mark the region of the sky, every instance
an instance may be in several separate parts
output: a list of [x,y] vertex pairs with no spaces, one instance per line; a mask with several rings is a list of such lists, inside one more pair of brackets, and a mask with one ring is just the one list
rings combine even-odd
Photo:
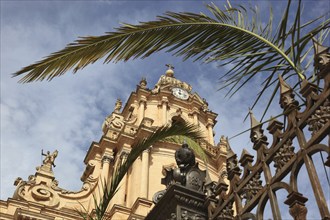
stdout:
[[[18,176],[26,180],[28,176],[35,173],[35,167],[42,163],[41,150],[54,152],[55,148],[60,152],[55,162],[54,173],[61,187],[70,190],[79,190],[82,185],[80,178],[85,167],[83,160],[91,143],[100,139],[102,134],[101,126],[106,116],[112,113],[117,97],[125,102],[142,77],[147,78],[149,88],[153,88],[159,78],[166,70],[165,64],[169,63],[175,66],[175,77],[192,84],[193,90],[208,101],[210,109],[219,114],[215,128],[215,142],[219,141],[221,135],[232,137],[249,128],[249,121],[244,119],[256,95],[252,90],[261,83],[258,77],[230,99],[225,97],[225,91],[218,91],[220,85],[217,81],[221,73],[226,72],[230,67],[219,68],[216,64],[204,64],[200,62],[184,61],[179,57],[174,57],[170,53],[160,52],[147,58],[115,63],[104,64],[100,61],[74,74],[70,72],[49,82],[37,82],[26,84],[17,84],[18,78],[12,78],[11,74],[25,66],[31,64],[71,43],[80,36],[99,35],[109,31],[123,23],[134,23],[151,20],[167,11],[207,12],[204,1],[62,1],[1,1],[1,159],[1,176],[0,191],[1,199],[5,200],[12,195],[15,189],[13,183]],[[317,1],[304,1],[306,18],[319,16],[321,12],[330,11],[329,1],[324,0]],[[287,2],[279,1],[245,1],[245,4],[260,5],[263,20],[268,17],[268,7],[272,5],[276,19]],[[244,147],[253,154],[252,145],[249,138],[249,132],[236,138],[230,139],[231,146],[239,156]],[[255,115],[261,115],[265,100],[254,111]],[[279,110],[273,107],[267,116],[277,115]],[[213,1],[219,6],[225,5],[225,1]],[[241,3],[236,0],[231,3]]]

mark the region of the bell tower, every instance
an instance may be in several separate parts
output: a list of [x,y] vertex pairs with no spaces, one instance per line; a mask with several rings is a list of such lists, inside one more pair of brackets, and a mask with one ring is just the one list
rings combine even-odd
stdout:
[[[175,120],[183,120],[197,125],[204,131],[207,143],[209,145],[214,145],[213,128],[216,122],[217,114],[209,110],[207,101],[203,99],[196,93],[192,93],[192,87],[187,83],[175,78],[173,66],[168,64],[168,68],[164,75],[161,75],[158,81],[153,89],[148,89],[146,79],[142,78],[135,92],[132,93],[127,102],[121,114],[125,120],[130,120],[131,124],[135,126],[145,125],[146,126],[161,126],[166,124],[170,124]],[[108,122],[105,123],[102,130],[106,133],[106,125]],[[109,116],[107,120],[109,122]]]
[[[114,151],[110,154],[116,155],[114,159],[116,161],[126,152],[130,152],[130,147],[136,137],[140,138],[149,135],[158,127],[165,125],[169,125],[178,120],[182,120],[196,125],[201,129],[207,138],[199,143],[202,148],[204,148],[208,157],[208,174],[211,179],[216,181],[220,178],[219,174],[224,173],[225,167],[227,142],[223,137],[219,143],[215,146],[213,128],[216,123],[217,114],[209,110],[207,101],[199,96],[198,93],[192,91],[192,86],[185,82],[180,80],[175,77],[174,68],[171,64],[167,64],[168,69],[159,79],[154,88],[149,89],[146,78],[142,78],[134,92],[132,92],[122,110],[121,101],[117,100],[114,111],[105,119],[102,128],[104,134],[103,139],[107,139],[108,143],[107,147],[102,147],[102,141],[100,147],[103,151]],[[121,187],[109,208],[112,207],[112,211],[109,211],[110,216],[115,216],[118,211],[113,208],[120,204],[123,206],[131,208],[131,212],[135,212],[145,216],[150,207],[153,194],[158,191],[164,189],[160,181],[166,171],[176,166],[173,154],[181,145],[163,142],[152,146],[142,154],[140,158],[135,162],[127,176],[124,179]],[[202,168],[206,169],[205,164],[201,160],[197,158]],[[85,161],[86,162],[91,158],[87,155]],[[117,215],[117,218],[124,218],[124,216]]]

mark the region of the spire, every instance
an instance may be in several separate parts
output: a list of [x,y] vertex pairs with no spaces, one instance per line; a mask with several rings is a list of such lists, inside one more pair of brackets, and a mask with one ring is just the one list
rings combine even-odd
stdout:
[[252,156],[253,157],[244,147],[241,154],[241,156],[240,160],[241,160],[246,157],[248,156]]
[[285,82],[281,75],[279,75],[280,92],[282,94],[283,94],[287,92],[292,90],[290,86]]
[[251,125],[251,129],[256,127],[260,125],[260,123],[255,117],[252,111],[253,110],[249,108],[250,119]]
[[280,100],[279,103],[281,107],[282,108],[286,110],[290,107],[297,107],[299,103],[294,99],[293,89],[285,82],[281,75],[279,75],[280,96]]
[[326,47],[322,45],[313,37],[312,39],[313,41],[314,50],[315,56],[316,56],[323,53],[328,51],[329,49],[329,47]]
[[[322,72],[323,70],[328,69],[330,68],[330,58],[329,47],[326,47],[322,45],[314,38],[313,37],[314,49],[314,65],[316,68],[317,69]],[[325,77],[322,74],[321,78]]]
[[233,156],[234,154],[235,156],[235,154],[232,149],[228,141],[228,137],[226,137],[227,148],[226,146],[227,150],[226,148],[227,152],[227,158],[229,158]]
[[271,117],[271,118],[268,124],[267,130],[268,130],[270,134],[275,134],[277,132],[281,132],[283,128],[283,123],[282,123],[272,116]]
[[[263,135],[263,132],[262,125],[255,117],[251,109],[249,110],[251,125],[251,129],[250,138],[252,142],[252,143],[256,144],[261,141],[267,142],[267,137]],[[258,148],[259,144],[258,146],[255,146]]]
[[240,162],[242,166],[244,166],[248,164],[253,162],[253,160],[254,156],[249,153],[245,148],[243,148],[239,162]]

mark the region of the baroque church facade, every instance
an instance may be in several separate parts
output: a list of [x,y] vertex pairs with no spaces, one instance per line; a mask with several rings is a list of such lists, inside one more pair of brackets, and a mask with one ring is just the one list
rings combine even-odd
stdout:
[[[12,197],[5,201],[0,201],[0,219],[77,219],[81,219],[77,210],[91,212],[94,208],[94,199],[98,200],[105,183],[111,181],[112,175],[116,167],[129,153],[135,139],[150,136],[159,126],[168,125],[178,120],[182,120],[197,125],[204,134],[205,139],[199,143],[206,153],[208,162],[207,167],[201,159],[196,158],[201,170],[207,170],[207,176],[209,180],[216,181],[220,178],[227,182],[225,175],[227,150],[228,144],[226,138],[221,138],[219,142],[215,144],[213,127],[216,123],[217,114],[209,110],[207,101],[194,92],[189,84],[174,77],[173,67],[169,66],[165,74],[160,76],[159,80],[153,89],[148,89],[146,79],[141,80],[135,91],[133,91],[124,105],[121,100],[117,100],[114,111],[106,118],[102,126],[103,135],[98,142],[92,143],[84,159],[85,169],[81,177],[82,185],[81,190],[76,192],[66,190],[62,188],[56,179],[53,170],[54,161],[57,156],[58,151],[44,153],[44,159],[34,175],[30,175],[26,181],[18,177],[14,183],[16,189]],[[143,152],[133,165],[120,183],[120,187],[107,208],[107,219],[144,219],[154,207],[153,196],[158,192],[164,190],[165,186],[161,184],[161,180],[169,170],[176,168],[174,154],[182,145],[168,142],[159,142]]]

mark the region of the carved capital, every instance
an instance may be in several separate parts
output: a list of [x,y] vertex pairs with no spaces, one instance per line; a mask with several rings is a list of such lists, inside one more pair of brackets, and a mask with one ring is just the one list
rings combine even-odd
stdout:
[[114,161],[114,157],[110,155],[104,155],[102,158],[102,163],[112,163]]
[[129,154],[129,152],[125,150],[123,150],[120,154],[120,156],[119,156],[121,160],[122,160],[126,159]]
[[144,153],[148,153],[148,155],[151,151],[153,147],[151,146],[149,147],[142,152]]
[[139,100],[139,104],[141,105],[141,104],[145,105],[147,101],[146,97],[145,96],[141,96]]
[[208,119],[206,126],[208,129],[210,126],[212,129],[215,124],[213,120],[212,119]]
[[168,105],[169,102],[167,97],[162,97],[161,104],[165,104]]

